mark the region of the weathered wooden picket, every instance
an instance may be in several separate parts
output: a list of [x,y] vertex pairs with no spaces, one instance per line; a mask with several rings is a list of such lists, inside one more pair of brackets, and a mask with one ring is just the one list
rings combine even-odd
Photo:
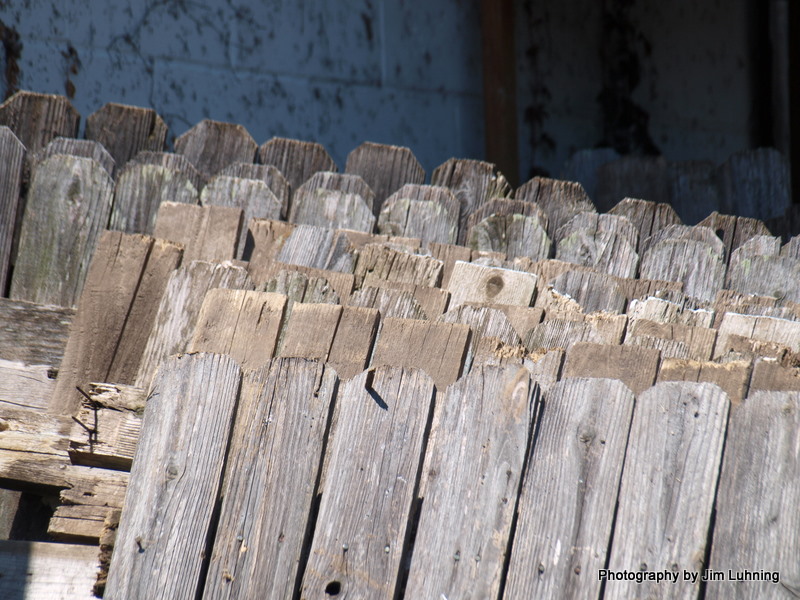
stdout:
[[[319,144],[276,138],[259,146],[240,125],[203,121],[175,141],[176,154],[165,152],[166,126],[153,110],[109,104],[86,119],[86,140],[74,140],[79,118],[66,99],[21,91],[0,107],[0,487],[0,538],[14,538],[31,497],[47,497],[54,507],[46,541],[0,541],[0,597],[7,598],[414,598],[785,598],[800,594],[800,423],[800,236],[783,243],[762,221],[714,212],[694,226],[685,225],[670,205],[693,190],[732,210],[752,201],[742,190],[765,198],[788,190],[780,157],[764,150],[738,155],[720,167],[645,159],[608,161],[593,174],[602,214],[579,183],[536,177],[513,192],[491,163],[452,158],[427,176],[409,149],[371,143],[354,148],[342,173]],[[654,194],[646,200],[624,196],[636,190]]]

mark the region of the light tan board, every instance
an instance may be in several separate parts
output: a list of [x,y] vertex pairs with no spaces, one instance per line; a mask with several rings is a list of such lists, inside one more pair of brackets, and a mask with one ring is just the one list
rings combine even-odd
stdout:
[[436,404],[421,483],[424,497],[405,594],[406,598],[496,598],[499,594],[516,502],[525,459],[538,391],[524,367],[480,367],[448,388],[441,402]]
[[467,353],[470,330],[468,326],[460,324],[450,324],[408,319],[385,318],[382,322],[371,365],[377,367],[384,365],[422,369],[430,375],[438,389],[443,389],[460,377]]
[[707,383],[667,382],[658,384],[638,397],[632,423],[619,496],[619,504],[609,565],[611,571],[635,570],[666,571],[679,574],[678,581],[671,584],[651,582],[608,581],[604,596],[611,599],[653,595],[663,598],[696,598],[700,587],[683,578],[683,571],[698,573],[702,571],[730,404],[726,394],[717,386]]
[[118,174],[114,195],[114,205],[112,209],[109,228],[130,233],[144,233],[149,234],[153,232],[159,207],[164,202],[178,202],[194,205],[199,203],[198,191],[185,173],[159,165],[152,165],[132,162]]
[[81,297],[75,317],[71,323],[69,337],[53,395],[49,404],[49,410],[58,414],[71,415],[80,405],[82,396],[75,388],[93,381],[109,381],[126,384],[133,384],[147,339],[147,334],[155,323],[156,311],[170,276],[180,259],[180,251],[176,246],[145,236],[106,231],[101,237],[87,276],[85,292]]
[[434,170],[431,176],[431,184],[435,186],[442,186],[450,188],[455,195],[460,206],[459,229],[458,243],[462,244],[466,241],[467,227],[467,221],[470,215],[489,199],[498,195],[502,196],[506,190],[507,184],[501,184],[499,180],[494,174],[495,168],[494,164],[482,161],[451,158]]
[[534,299],[537,279],[535,275],[518,271],[488,267],[460,261],[456,261],[447,288],[451,295],[449,306],[451,309],[465,303],[473,303],[511,305],[527,307],[531,305]]
[[25,157],[25,147],[8,127],[0,126],[0,294],[5,294],[8,279],[10,275],[9,270],[16,227],[22,216],[18,211],[19,204],[23,165]]
[[436,287],[440,284],[443,268],[443,262],[430,256],[419,255],[404,251],[380,244],[368,244],[359,249],[354,272],[357,287],[361,281],[368,285],[371,278],[382,279],[391,282],[406,283],[421,286]]
[[170,358],[160,371],[149,398],[131,474],[126,504],[119,527],[104,597],[108,600],[152,597],[195,598],[204,561],[209,550],[207,538],[221,482],[224,463],[241,377],[238,365],[228,357],[210,354],[196,354]]
[[214,175],[224,168],[235,162],[254,162],[258,147],[256,143],[247,131],[242,125],[204,119],[176,139],[174,145],[176,153],[183,155],[202,173],[209,177]]
[[800,322],[763,316],[745,315],[728,312],[723,316],[713,354],[713,358],[718,358],[730,351],[743,352],[765,356],[779,357],[787,351],[794,353],[800,352]]
[[[796,597],[800,586],[800,566],[796,558],[800,553],[800,539],[797,534],[800,523],[800,513],[795,509],[800,503],[800,459],[796,451],[800,444],[800,392],[757,392],[742,405],[732,410],[716,504],[716,516],[709,569],[723,574],[724,580],[709,582],[706,588],[706,598],[714,599],[739,598],[779,599]],[[781,581],[728,581],[728,570],[736,574],[777,575]]]
[[278,359],[260,370],[247,374],[244,379],[224,479],[222,508],[203,598],[207,600],[230,598],[290,598],[293,594],[312,504],[315,496],[329,413],[337,386],[336,374],[321,364],[301,359]]
[[[658,298],[682,305],[687,304],[687,300],[686,296],[683,292],[683,283],[674,281],[665,281],[646,279],[636,279],[620,278],[615,278],[620,290],[629,301],[645,299],[652,297]],[[690,305],[695,304],[704,304],[694,301],[688,303]]]
[[328,598],[337,588],[344,598],[391,598],[395,591],[409,519],[416,493],[416,484],[424,446],[424,434],[429,418],[434,392],[433,380],[421,371],[392,366],[364,372],[340,388],[329,441],[330,456],[322,489],[322,498],[301,593],[304,598]]
[[[102,540],[104,530],[109,522],[119,525],[119,517],[124,501],[129,478],[129,473],[81,466],[75,467],[75,471],[84,471],[84,476],[71,483],[71,487],[61,490],[59,497],[60,505],[56,509],[48,525],[48,535],[55,540],[96,545]],[[96,476],[95,473],[102,473],[104,477]]]
[[492,215],[477,223],[469,229],[467,236],[467,243],[473,251],[482,252],[499,252],[505,254],[508,260],[520,257],[527,257],[534,261],[549,258],[552,248],[552,242],[546,231],[546,222],[542,222],[537,215],[526,216],[518,214]]
[[285,242],[289,237],[294,229],[293,225],[282,221],[262,219],[253,219],[248,224],[248,234],[244,254],[244,259],[249,261],[248,269],[254,281],[261,282],[268,280],[270,275],[262,272],[275,260]]
[[344,306],[328,356],[327,363],[335,369],[341,380],[351,379],[367,367],[378,328],[379,314],[376,309]]
[[179,172],[188,178],[199,194],[209,178],[197,170],[195,166],[184,156],[180,154],[143,150],[133,157],[130,162],[164,167],[173,171]]
[[667,225],[681,223],[681,219],[670,205],[665,203],[658,203],[650,201],[632,198],[625,198],[608,211],[609,215],[626,216],[636,228],[639,234],[639,241],[646,239]]
[[680,358],[704,361],[710,360],[717,333],[714,329],[674,324],[664,324],[642,319],[630,319],[623,343],[659,349],[663,358]]
[[510,321],[501,309],[486,306],[461,305],[450,310],[439,317],[438,321],[445,323],[459,323],[469,326],[473,332],[470,339],[469,351],[464,364],[464,371],[468,372],[477,353],[478,349],[484,338],[492,338],[506,345],[514,347],[521,345],[521,341]]
[[766,359],[758,358],[755,362],[750,382],[749,395],[752,396],[758,390],[787,392],[792,391],[800,391],[800,367],[784,365],[773,359]]
[[688,239],[670,239],[659,243],[646,251],[642,257],[640,273],[641,278],[683,282],[686,295],[709,302],[713,301],[723,284],[726,270],[724,257],[715,251],[707,243]]
[[449,283],[454,268],[457,261],[469,262],[471,258],[471,250],[467,247],[450,244],[441,244],[432,242],[428,244],[428,250],[432,256],[443,262],[443,271],[441,285],[442,289],[449,289]]
[[42,542],[8,541],[4,540],[0,542],[0,596],[10,599],[43,600],[90,600],[94,599],[93,589],[96,577],[99,570],[99,548],[92,546],[71,545]]
[[547,394],[536,443],[529,462],[518,507],[519,516],[509,567],[504,598],[598,598],[601,585],[597,574],[605,565],[618,491],[634,404],[634,395],[621,382],[609,379],[570,379],[557,383]]
[[669,381],[707,382],[718,385],[728,396],[733,405],[741,403],[747,395],[753,367],[751,361],[732,361],[724,363],[719,363],[669,358],[664,358],[659,369],[658,382]]
[[258,155],[261,163],[274,166],[285,176],[292,189],[296,190],[314,174],[321,171],[336,171],[337,167],[333,160],[322,145],[316,143],[284,138],[274,137],[266,142],[260,147]]
[[[241,209],[243,214],[243,224],[250,223],[251,219],[279,219],[281,214],[281,202],[272,191],[266,183],[260,180],[246,179],[223,175],[218,175],[211,178],[201,194],[200,201],[205,206],[211,205],[232,207]],[[241,227],[237,247],[236,258],[242,258],[244,252],[247,235],[246,227]]]
[[312,190],[302,190],[294,194],[289,221],[295,224],[303,224],[336,229],[348,229],[370,233],[374,230],[376,220],[369,206],[360,195],[334,190],[319,188]]
[[578,342],[591,342],[596,344],[615,345],[621,344],[627,321],[626,315],[610,315],[599,313],[580,319],[548,319],[532,328],[527,333],[522,339],[526,348],[531,351],[544,350],[555,348],[569,349]]
[[210,352],[229,355],[244,369],[255,369],[267,365],[274,355],[287,301],[286,296],[272,293],[218,288],[206,292],[188,352]]
[[29,365],[44,365],[55,369],[59,367],[67,341],[69,328],[75,313],[74,309],[51,306],[0,298],[0,358]]
[[494,308],[500,309],[504,313],[511,323],[521,341],[524,338],[525,334],[542,321],[543,313],[541,309],[534,307],[528,307],[505,305],[494,305]]
[[196,260],[228,260],[236,258],[243,220],[241,208],[209,205],[201,207],[184,203],[170,202],[163,202],[159,208],[154,228],[154,236],[184,245],[184,264]]
[[291,198],[291,186],[287,180],[277,168],[271,165],[264,165],[251,163],[237,162],[229,165],[221,170],[217,175],[262,181],[268,186],[280,203],[280,218],[285,219],[288,214],[289,203]]
[[159,151],[163,149],[167,133],[167,127],[161,117],[151,109],[112,103],[108,103],[86,118],[86,138],[101,143],[108,151],[114,159],[117,169],[122,169],[127,162],[142,150]]
[[562,378],[573,377],[611,378],[622,381],[636,394],[640,394],[654,384],[658,371],[660,355],[658,350],[636,347],[603,345],[584,342],[578,342],[572,346],[566,357]]
[[29,152],[35,152],[43,148],[55,137],[77,137],[80,116],[65,96],[43,94],[26,91],[18,91],[0,106],[0,125],[8,126],[24,145]]
[[80,295],[88,266],[99,235],[108,222],[113,194],[113,182],[100,164],[90,159],[57,154],[44,161],[36,168],[28,194],[25,214],[22,225],[19,249],[12,281],[10,298],[63,306],[74,306]]
[[547,232],[551,240],[555,239],[557,230],[576,215],[582,212],[598,212],[580,183],[564,181],[539,177],[535,177],[516,190],[515,195],[516,199],[537,203],[545,212],[548,216]]
[[170,355],[185,352],[192,337],[205,296],[208,291],[216,288],[239,289],[254,289],[245,269],[227,264],[217,264],[200,261],[195,261],[179,268],[171,274],[160,303],[154,325],[151,330],[134,385],[145,389],[149,387],[158,366]]
[[413,319],[428,319],[428,316],[414,296],[412,292],[397,289],[363,286],[360,290],[354,291],[347,303],[351,306],[375,308],[380,311],[381,316],[385,318],[390,317]]
[[293,308],[284,332],[282,342],[277,354],[283,357],[300,357],[325,361],[328,357],[342,312],[342,307],[337,305],[321,304],[306,304],[296,303]]
[[115,163],[113,158],[103,146],[97,142],[63,137],[56,137],[42,149],[28,156],[33,168],[39,163],[52,156],[58,154],[64,154],[79,157],[88,158],[96,161],[101,165],[112,179],[115,177]]
[[375,193],[375,201],[372,208],[376,217],[380,214],[382,205],[387,198],[406,184],[423,184],[425,179],[425,171],[409,148],[368,142],[364,142],[349,153],[345,169],[346,173],[360,175]]

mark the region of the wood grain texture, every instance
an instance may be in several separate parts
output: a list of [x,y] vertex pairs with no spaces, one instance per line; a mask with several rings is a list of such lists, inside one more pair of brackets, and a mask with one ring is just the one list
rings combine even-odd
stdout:
[[607,231],[592,232],[588,229],[580,229],[562,238],[556,246],[555,259],[587,266],[597,271],[619,277],[632,278],[636,276],[640,259],[633,246],[621,235]]
[[143,150],[133,157],[129,162],[159,166],[179,172],[189,178],[199,195],[208,180],[208,176],[202,173],[184,156],[180,154]]
[[516,214],[508,215],[492,215],[477,223],[468,230],[467,237],[467,244],[473,251],[486,252],[500,252],[505,254],[508,260],[520,257],[527,257],[534,261],[549,258],[552,248],[552,243],[546,231],[546,225],[535,215],[527,216]]
[[593,212],[583,212],[576,215],[556,231],[555,243],[559,244],[565,239],[581,231],[586,231],[587,235],[593,236],[601,232],[613,233],[621,237],[635,250],[638,245],[639,234],[638,230],[628,218],[622,215],[591,213]]
[[541,418],[536,444],[532,451],[518,505],[519,516],[510,560],[504,598],[599,598],[601,583],[596,573],[605,566],[613,522],[614,512],[634,405],[634,394],[621,382],[609,379],[578,379],[568,378],[551,387]]
[[383,279],[387,281],[412,284],[421,286],[436,287],[440,284],[443,267],[443,262],[430,256],[414,254],[384,245],[376,244],[368,244],[359,250],[354,271],[357,285],[362,281],[372,278]]
[[368,366],[378,329],[380,315],[376,309],[350,306],[345,306],[342,310],[327,360],[328,365],[335,369],[341,380],[348,380],[354,377]]
[[238,162],[229,165],[221,170],[217,175],[256,180],[264,182],[269,188],[278,200],[281,206],[280,218],[285,219],[288,214],[288,211],[292,188],[288,181],[280,171],[275,167],[271,165],[264,165],[252,163]]
[[444,289],[449,289],[449,283],[456,261],[470,262],[471,256],[471,250],[467,247],[451,244],[442,244],[433,242],[429,242],[427,247],[430,254],[435,258],[442,261],[443,265],[442,281],[440,285]]
[[716,330],[710,328],[696,327],[672,323],[667,324],[641,319],[630,319],[623,343],[659,349],[663,358],[682,358],[705,361],[711,359],[712,352],[716,338]]
[[312,191],[304,191],[294,195],[288,220],[295,224],[303,224],[336,229],[350,229],[358,231],[373,232],[376,220],[370,208],[360,195],[334,190],[319,188]]
[[188,349],[189,352],[209,352],[229,355],[244,369],[257,369],[267,364],[274,356],[287,302],[286,296],[272,293],[218,288],[210,290],[206,293]]
[[465,303],[494,304],[507,305],[530,306],[534,301],[537,278],[533,274],[510,270],[487,267],[461,261],[456,261],[447,288],[451,295],[449,307],[453,308]]
[[13,245],[16,227],[22,216],[20,208],[20,197],[22,177],[22,172],[26,149],[10,128],[0,125],[0,295],[5,295],[9,279]]
[[372,207],[375,216],[379,216],[384,201],[406,184],[422,184],[425,180],[425,171],[409,148],[370,142],[365,142],[352,150],[348,156],[344,172],[361,176],[375,193],[375,201]]
[[276,257],[277,261],[284,263],[348,273],[352,273],[355,265],[355,251],[346,236],[331,229],[309,225],[297,225],[283,244]]
[[294,229],[293,225],[282,221],[263,219],[253,219],[247,224],[248,232],[243,259],[249,261],[248,269],[255,282],[262,282],[269,278],[268,274],[263,272],[276,259],[283,245]]
[[[713,358],[717,358],[730,351],[748,352],[765,356],[781,353],[783,348],[793,353],[800,353],[800,322],[791,321],[784,319],[751,315],[743,315],[729,312],[724,314],[719,328],[717,342],[714,349]],[[773,344],[772,349],[766,344]]]
[[442,402],[436,404],[421,483],[424,496],[405,594],[407,598],[496,598],[499,594],[523,466],[527,453],[538,391],[524,367],[479,367],[448,388]]
[[362,289],[365,287],[374,287],[385,289],[409,292],[418,303],[425,315],[430,319],[435,319],[446,311],[449,301],[450,293],[440,288],[385,280],[372,276],[367,276],[362,284]]
[[180,244],[184,247],[183,262],[188,263],[195,260],[217,261],[234,259],[237,255],[243,221],[243,213],[240,208],[224,206],[199,206],[176,202],[163,202],[159,207],[153,232],[153,236]]
[[361,598],[384,598],[393,596],[404,550],[424,445],[424,434],[429,418],[434,391],[433,380],[420,370],[386,367],[362,373],[342,386],[339,393],[329,442],[330,456],[322,486],[322,498],[301,593],[304,598],[327,598],[334,588],[346,597]]
[[43,365],[30,365],[17,361],[12,361],[0,358],[0,413],[7,408],[19,408],[43,411],[47,409],[48,403],[55,389],[55,379],[56,369]]
[[705,382],[717,385],[727,394],[729,399],[734,406],[742,402],[747,397],[753,366],[751,361],[741,360],[722,363],[671,358],[664,358],[661,363],[658,376],[658,382],[669,381]]
[[744,575],[748,572],[778,574],[781,583],[770,581],[722,581],[709,583],[706,589],[706,598],[790,598],[796,596],[800,585],[800,570],[796,558],[800,550],[800,542],[797,533],[800,523],[795,507],[800,503],[800,462],[796,450],[800,444],[800,393],[758,392],[731,413],[716,505],[716,517],[709,569]]
[[328,359],[342,311],[342,306],[326,304],[304,304],[296,303],[293,308],[286,325],[278,355],[284,357],[299,357],[324,361]]
[[[624,216],[637,228],[639,241],[646,239],[668,225],[681,223],[681,219],[674,210],[671,205],[633,198],[624,198],[608,211],[608,215]],[[639,244],[634,248],[639,250]]]
[[475,225],[485,219],[493,215],[504,216],[515,214],[526,216],[534,216],[538,218],[541,225],[546,229],[548,222],[548,217],[544,210],[534,202],[503,197],[495,197],[489,199],[474,211],[472,212],[467,220],[466,226],[468,231]]
[[493,307],[462,304],[441,315],[437,320],[444,323],[459,323],[469,326],[472,331],[470,338],[469,351],[464,363],[464,372],[469,372],[480,344],[487,338],[493,338],[508,346],[521,346],[521,341],[510,321],[502,310]]
[[[609,562],[609,570],[684,571],[702,571],[721,459],[730,402],[719,386],[707,383],[667,382],[659,384],[639,395],[630,430],[630,436],[619,495],[619,504]],[[636,587],[637,593],[665,598],[694,598],[698,587],[680,577],[676,583],[670,585],[646,581]],[[629,598],[632,591],[630,581],[608,581],[604,595],[609,598]]]
[[74,306],[80,295],[90,260],[100,233],[107,225],[112,203],[113,183],[103,167],[93,160],[62,155],[55,155],[45,160],[36,168],[28,194],[10,296],[15,299],[62,306]]
[[[210,179],[200,195],[200,201],[203,206],[213,205],[238,208],[242,210],[243,216],[243,224],[248,224],[253,218],[266,219],[279,219],[281,215],[281,202],[264,181],[252,179],[246,179],[224,175],[216,175]],[[242,259],[245,249],[247,233],[246,227],[241,227],[238,240],[236,258]]]
[[334,172],[338,169],[336,164],[322,145],[317,143],[277,137],[273,137],[259,148],[258,156],[260,163],[275,166],[285,177],[295,191],[314,174],[321,171]]
[[[611,276],[590,271],[571,270],[553,279],[548,286],[552,291],[576,302],[584,312],[605,312],[616,314],[623,313],[626,305],[626,298],[615,281]],[[537,306],[542,306],[547,312],[547,296],[543,294],[541,303],[537,301]]]
[[724,256],[715,251],[707,243],[688,239],[667,239],[646,250],[642,257],[639,275],[643,278],[682,282],[686,295],[710,302],[713,301],[724,282],[725,268]]
[[367,286],[362,286],[362,288],[353,292],[347,304],[351,306],[373,308],[378,310],[383,318],[389,317],[426,320],[430,317],[410,291],[396,289]]
[[240,368],[231,358],[212,354],[196,354],[170,358],[161,369],[150,394],[129,482],[126,506],[121,519],[104,596],[108,600],[139,597],[195,598],[199,590],[199,578],[209,551],[209,530],[221,483],[223,468],[241,379]]
[[227,264],[218,264],[201,261],[195,261],[177,269],[171,274],[160,303],[154,324],[150,332],[134,384],[138,387],[148,389],[157,369],[163,360],[173,354],[185,352],[192,338],[205,295],[209,290],[217,288],[238,289],[253,289],[252,282],[243,268]]
[[100,143],[89,140],[81,140],[65,137],[56,137],[40,150],[28,156],[34,168],[39,163],[53,155],[61,154],[92,159],[99,163],[113,180],[115,176],[115,162],[113,158],[109,153]]
[[567,353],[562,375],[563,378],[573,377],[610,378],[620,380],[637,395],[642,393],[655,383],[658,372],[660,354],[659,350],[619,345],[603,345],[584,342],[577,342]]
[[699,327],[712,327],[715,314],[714,310],[701,309],[693,310],[685,307],[680,304],[656,297],[648,297],[644,299],[635,299],[631,300],[626,311],[631,319],[645,319],[661,323],[671,323]]
[[176,139],[174,145],[176,153],[183,155],[201,172],[210,177],[216,174],[224,168],[235,162],[254,162],[258,146],[246,129],[241,125],[204,119]]
[[800,391],[800,370],[795,366],[785,365],[773,359],[766,358],[758,358],[754,362],[749,388],[750,397],[760,390],[766,391],[787,392]]
[[623,315],[610,315],[602,313],[596,313],[583,319],[550,318],[528,330],[522,338],[525,346],[529,351],[545,350],[557,348],[567,350],[579,342],[590,342],[598,344],[611,345],[621,344],[627,322],[627,318]]
[[[357,174],[329,172],[317,172],[301,185],[295,188],[292,203],[297,198],[301,198],[305,196],[313,196],[319,189],[341,192],[347,194],[354,194],[360,196],[372,212],[375,201],[375,194],[365,180]],[[290,216],[293,210],[290,206]]]
[[432,378],[438,389],[443,389],[458,379],[462,372],[463,364],[467,353],[470,330],[468,326],[459,324],[451,324],[409,319],[385,318],[382,322],[371,363],[375,367],[386,365],[399,367],[423,369]]
[[198,192],[191,180],[185,173],[159,165],[153,165],[131,162],[118,174],[114,195],[114,205],[111,212],[109,228],[129,233],[140,233],[151,234],[154,230],[156,219],[160,205],[165,202],[177,202],[195,205],[199,203]]
[[564,181],[539,177],[534,177],[515,191],[515,199],[538,203],[548,216],[547,232],[551,239],[555,239],[557,230],[580,212],[598,212],[580,183]]
[[77,134],[80,116],[66,97],[52,94],[43,94],[27,91],[18,91],[0,106],[0,125],[8,126],[24,145],[29,152],[35,152],[43,148],[53,139],[58,136],[75,138]]
[[223,498],[218,527],[203,596],[205,600],[229,598],[289,598],[294,594],[303,566],[301,559],[321,464],[329,414],[337,386],[336,373],[321,364],[301,359],[277,359],[261,369],[245,376],[234,426],[222,493]]
[[60,364],[68,338],[70,325],[75,313],[73,309],[0,298],[0,358],[29,365],[44,365],[57,369]]
[[[289,308],[295,302],[337,304],[342,304],[341,299],[333,285],[324,275],[330,275],[332,279],[337,279],[337,275],[345,275],[330,272],[318,271],[319,275],[310,274],[315,270],[309,269],[309,273],[304,271],[287,268],[276,272],[259,290],[263,287],[263,291],[287,295]],[[348,287],[352,288],[352,277]]]
[[93,140],[102,144],[114,159],[117,169],[122,169],[130,159],[143,150],[159,152],[163,150],[168,129],[162,118],[152,109],[113,103],[107,103],[86,118],[85,137],[89,140]]
[[422,194],[414,195],[407,191],[410,188],[419,188],[428,187],[438,190],[442,190],[451,196],[452,204],[456,203],[455,198],[447,188],[428,186],[415,186],[407,185],[391,196],[384,202],[378,218],[378,231],[383,234],[419,238],[424,245],[432,242],[445,244],[456,243],[458,236],[458,218],[446,204],[433,200],[419,199]]

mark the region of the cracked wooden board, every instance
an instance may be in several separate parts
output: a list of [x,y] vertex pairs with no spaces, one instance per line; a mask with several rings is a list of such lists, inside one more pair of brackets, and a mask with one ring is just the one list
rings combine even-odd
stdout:
[[106,149],[99,142],[63,137],[56,137],[43,148],[37,152],[30,154],[28,158],[33,170],[41,162],[54,155],[61,154],[92,159],[101,165],[112,180],[115,178],[115,161]]
[[288,214],[288,209],[291,196],[291,186],[282,173],[275,166],[241,162],[237,162],[229,165],[221,170],[217,175],[260,181],[266,184],[275,196],[280,204],[280,218],[285,219]]

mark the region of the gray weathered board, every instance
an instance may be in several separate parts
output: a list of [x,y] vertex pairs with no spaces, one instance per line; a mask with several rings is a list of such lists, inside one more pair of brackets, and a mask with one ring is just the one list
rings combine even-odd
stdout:
[[301,593],[304,598],[327,598],[333,595],[365,599],[394,597],[409,526],[409,517],[413,509],[424,444],[424,437],[435,389],[432,379],[419,370],[384,367],[364,372],[342,386],[338,395],[329,442],[330,453],[321,487],[322,497]]
[[485,202],[497,195],[504,195],[505,186],[498,187],[498,178],[494,175],[495,168],[494,164],[482,161],[452,158],[437,167],[431,175],[431,185],[448,187],[452,190],[460,205],[459,230],[458,242],[462,245],[466,241],[467,228],[466,224],[469,216]]
[[93,140],[102,144],[114,159],[117,169],[122,169],[128,161],[141,151],[162,151],[166,139],[167,127],[162,118],[152,109],[130,106],[114,103],[108,103],[86,118],[85,137],[89,140]]
[[21,217],[18,212],[22,175],[23,164],[25,157],[25,147],[8,127],[0,125],[0,295],[5,295],[8,281],[12,255],[12,248],[16,226]]
[[295,593],[303,549],[315,499],[329,416],[337,386],[336,373],[321,363],[300,359],[276,359],[262,369],[249,373],[244,377],[224,475],[223,496],[218,526],[203,596],[205,600],[232,598],[291,598]]
[[[578,270],[570,270],[558,276],[549,283],[548,288],[568,301],[576,303],[583,312],[605,312],[615,314],[623,314],[626,304],[626,297],[612,276],[592,271]],[[546,309],[552,299],[543,293],[536,304]]]
[[52,94],[43,94],[26,91],[17,91],[0,106],[0,125],[8,126],[20,140],[29,152],[35,152],[43,148],[55,137],[75,137],[78,131],[80,116],[66,97]]
[[164,597],[175,599],[195,599],[200,589],[200,579],[210,548],[212,520],[221,484],[224,461],[241,379],[239,366],[229,357],[211,354],[196,354],[169,358],[162,366],[150,394],[129,482],[126,503],[118,531],[104,597],[109,600]]
[[259,149],[258,156],[261,163],[274,166],[284,175],[290,184],[292,189],[296,190],[314,174],[321,171],[331,172],[337,170],[336,164],[322,145],[312,142],[277,137],[273,137],[262,145]]
[[115,163],[113,158],[103,146],[99,143],[94,141],[60,137],[56,137],[51,141],[42,149],[35,153],[29,155],[29,159],[34,166],[53,155],[62,154],[78,157],[88,158],[97,161],[106,171],[110,177],[114,178],[115,174]]
[[424,245],[431,242],[449,244],[457,242],[460,207],[457,199],[450,189],[440,186],[407,184],[394,193],[383,203],[378,220],[378,228],[381,234],[419,238]]
[[730,403],[725,393],[715,384],[665,381],[639,395],[630,430],[630,436],[619,494],[619,505],[608,567],[611,571],[667,571],[679,574],[678,581],[669,585],[649,580],[639,584],[629,581],[607,581],[605,589],[605,598],[630,598],[632,594],[663,598],[696,598],[700,587],[683,577],[684,572],[700,573],[703,568]]
[[472,303],[529,306],[534,302],[537,278],[534,274],[506,269],[494,268],[456,260],[447,288],[451,295],[449,307],[454,308],[463,303]]
[[528,448],[538,390],[524,367],[480,367],[448,388],[442,401],[436,403],[421,482],[423,500],[405,594],[405,598],[496,598],[499,594],[516,506],[516,500]]
[[372,278],[382,279],[391,282],[412,284],[421,286],[436,287],[440,284],[443,268],[443,262],[430,256],[416,254],[380,244],[367,244],[359,249],[354,271],[357,285]]
[[[796,450],[800,445],[800,392],[759,392],[750,396],[744,404],[732,410],[728,430],[716,504],[716,514],[709,568],[723,577],[707,584],[705,597],[712,599],[740,598],[779,599],[797,597],[800,593],[800,565],[797,560],[800,550],[800,538],[797,534],[800,523],[800,458]],[[759,576],[760,580],[745,581],[747,574]],[[735,575],[733,581],[728,577],[729,571]]]
[[184,156],[180,154],[143,150],[134,156],[129,162],[165,167],[171,170],[179,172],[188,177],[192,184],[199,194],[209,177],[202,173]]
[[241,162],[237,162],[229,165],[221,170],[218,175],[257,180],[265,183],[273,193],[280,203],[281,209],[281,218],[285,219],[288,214],[289,203],[291,196],[291,186],[282,173],[275,166]]
[[487,338],[492,338],[508,346],[515,347],[521,345],[521,340],[510,321],[502,310],[492,307],[467,304],[461,304],[441,315],[437,320],[444,323],[459,323],[469,326],[472,332],[470,337],[469,352],[465,358],[464,367],[465,372],[469,371],[480,344]]
[[727,394],[732,405],[740,404],[747,395],[753,369],[752,362],[743,360],[737,360],[721,363],[670,358],[665,358],[659,367],[658,381],[675,381],[706,382],[716,384]]
[[680,217],[675,212],[671,205],[633,198],[624,198],[608,211],[608,214],[627,217],[639,232],[638,241],[644,240],[668,225],[681,223]]
[[723,286],[726,267],[724,256],[714,251],[707,243],[689,239],[668,239],[646,250],[641,259],[640,274],[642,278],[658,280],[679,281],[684,284],[684,291],[687,295],[709,302],[713,301],[717,293]]
[[303,224],[336,229],[349,229],[371,233],[375,225],[375,218],[371,209],[360,195],[336,190],[318,188],[310,191],[306,190],[294,194],[288,221],[297,224]]
[[74,309],[17,301],[0,297],[0,358],[29,365],[46,365],[57,369],[61,361],[68,336],[69,327],[75,313]]
[[598,598],[601,586],[597,571],[605,567],[614,518],[614,512],[634,405],[634,395],[623,383],[610,379],[566,378],[550,389],[543,409],[538,433],[527,468],[517,510],[519,515],[508,571],[504,598]]
[[535,177],[516,190],[515,195],[516,199],[537,203],[548,215],[547,232],[551,239],[555,239],[557,230],[580,212],[598,212],[580,183],[564,181],[539,177]]
[[546,223],[542,222],[536,214],[528,216],[517,214],[491,215],[479,222],[468,230],[466,243],[473,251],[484,252],[499,252],[505,254],[508,260],[520,257],[527,257],[534,261],[549,258],[551,254],[552,242],[546,231]]
[[176,153],[183,155],[202,173],[209,177],[214,175],[224,168],[235,162],[254,162],[258,146],[246,129],[241,125],[204,119],[176,139],[174,145]]

